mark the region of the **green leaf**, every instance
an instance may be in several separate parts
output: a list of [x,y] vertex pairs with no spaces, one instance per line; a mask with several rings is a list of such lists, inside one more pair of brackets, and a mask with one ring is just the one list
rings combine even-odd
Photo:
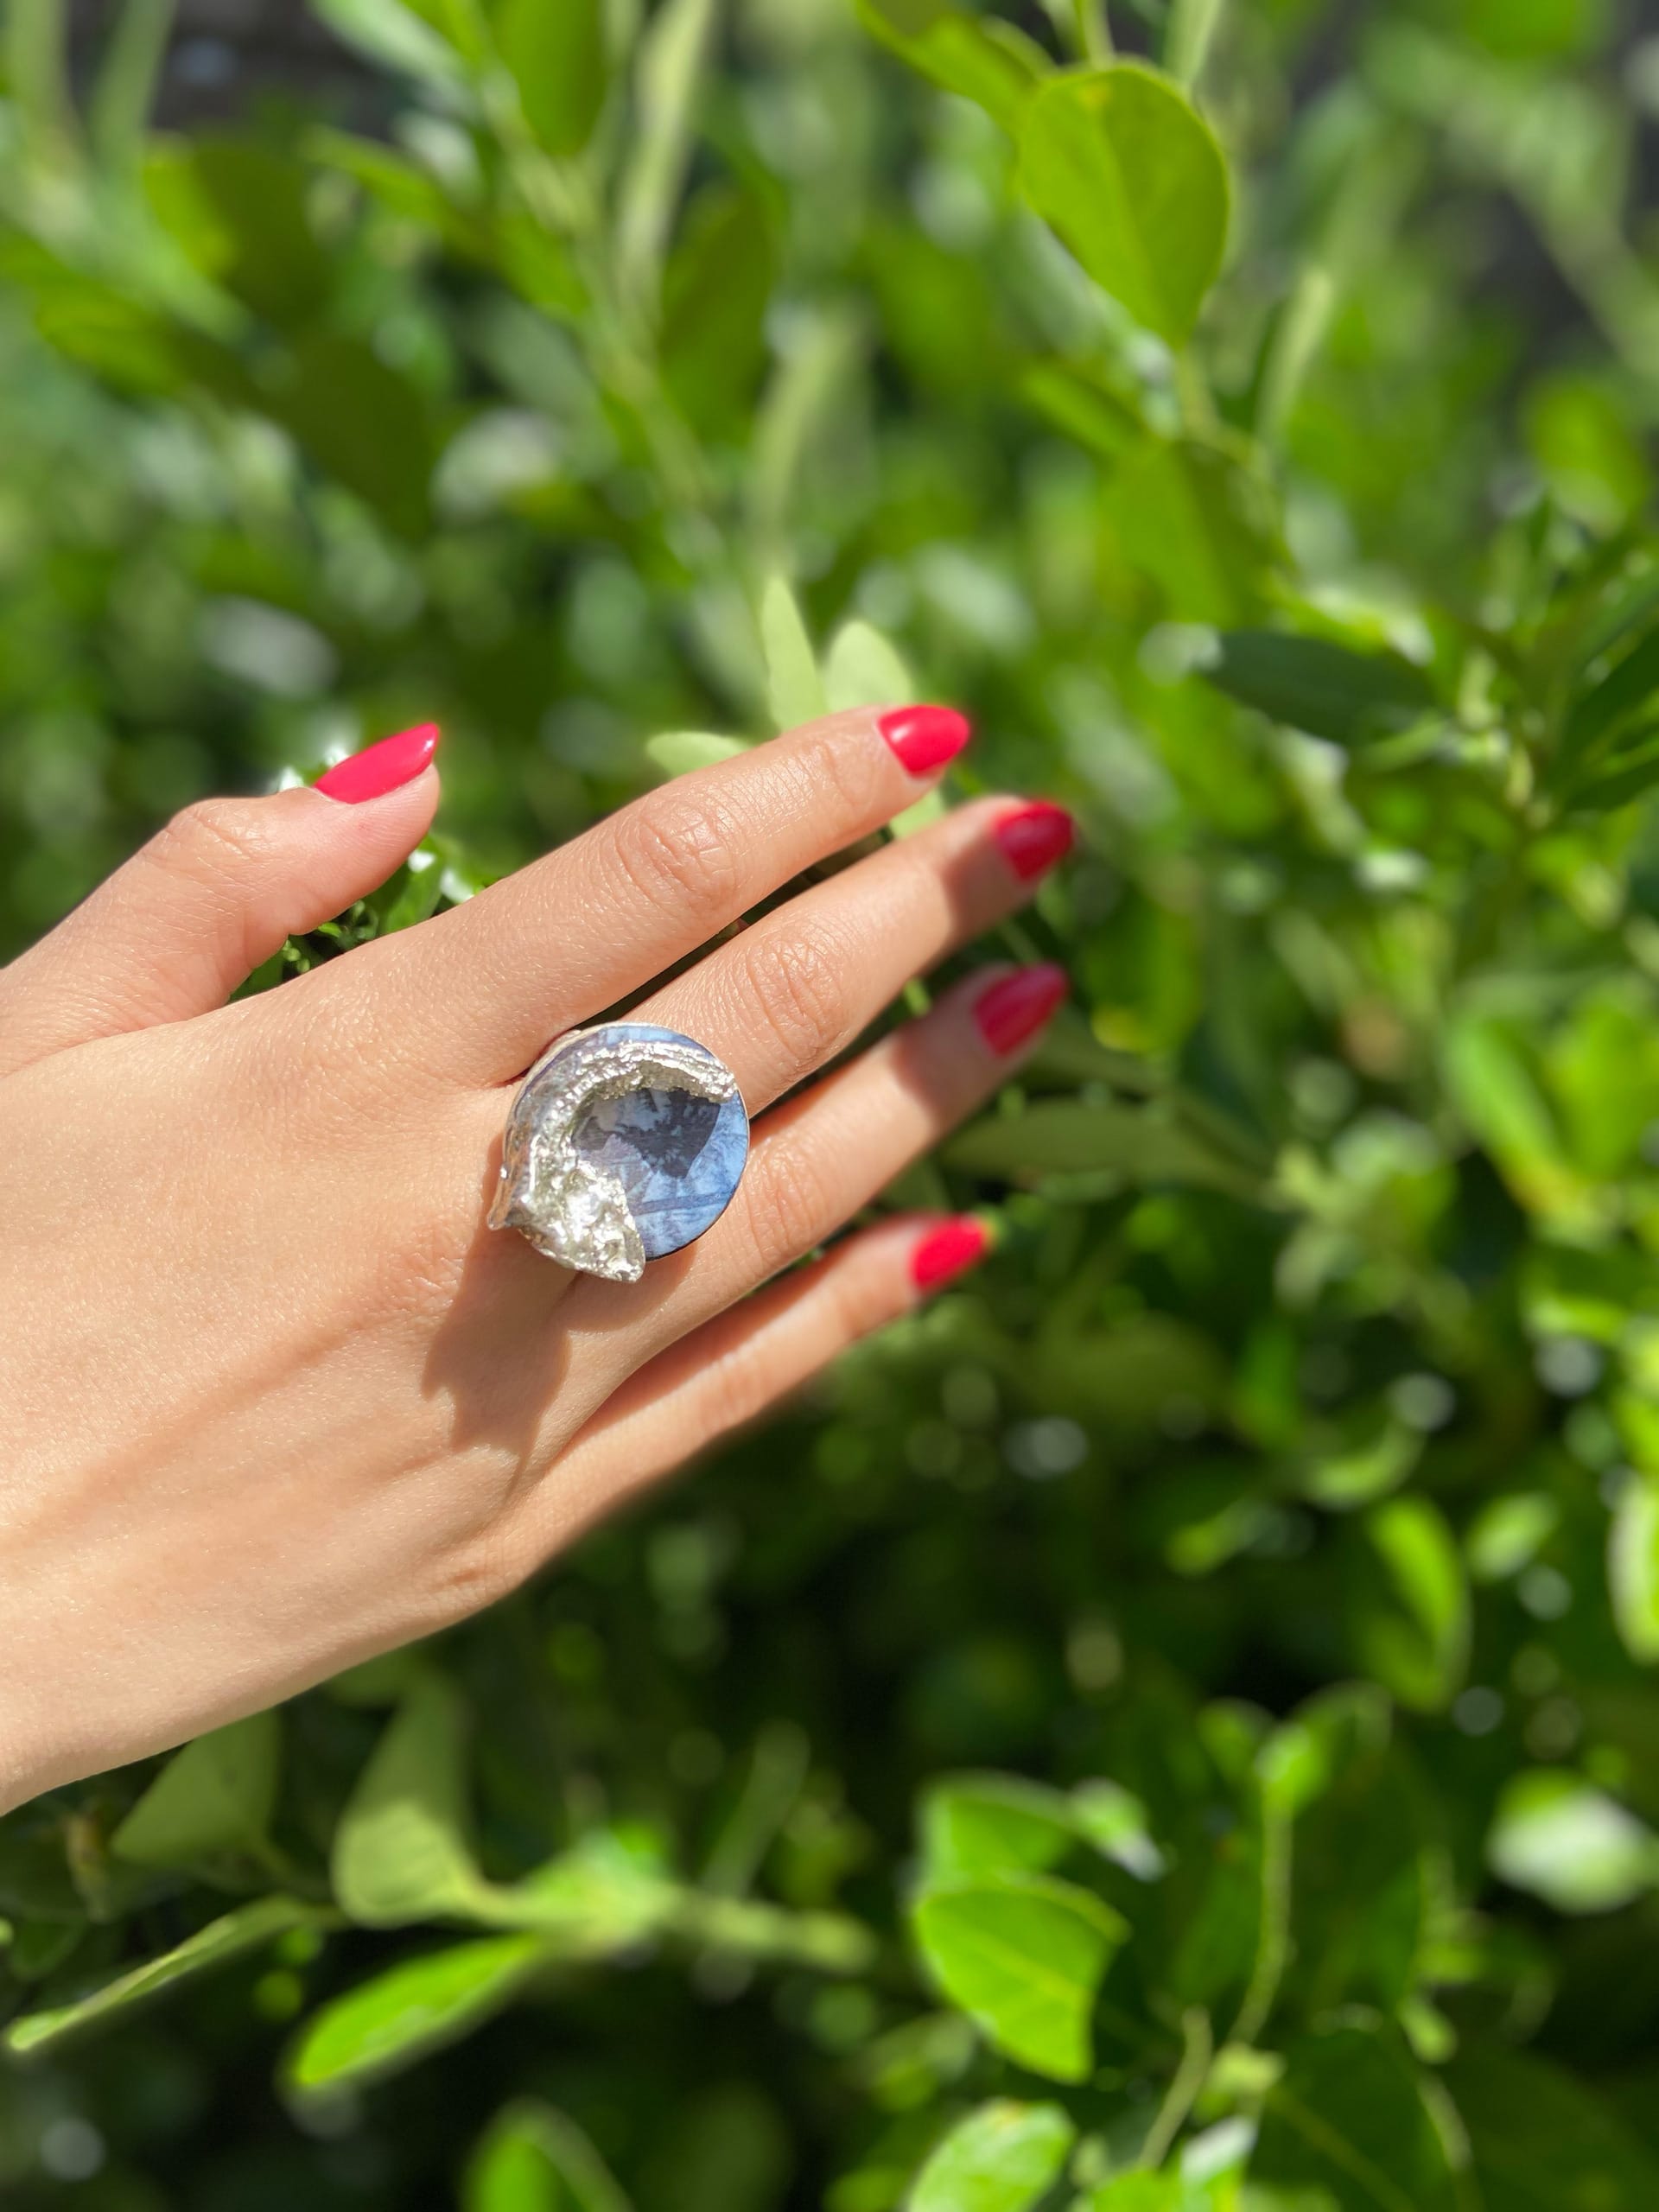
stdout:
[[385,66],[448,90],[465,82],[465,72],[460,57],[418,13],[394,0],[312,0],[316,13],[340,38]]
[[1141,322],[1174,346],[1185,344],[1222,265],[1229,225],[1230,188],[1225,162],[1213,134],[1177,86],[1150,68],[1127,61],[1104,69],[1051,77],[1037,90],[1026,108],[1020,133],[1020,188],[1096,280]]
[[1185,2212],[1190,2200],[1179,2175],[1131,2172],[1108,2182],[1080,2199],[1071,2212]]
[[502,59],[515,80],[526,123],[543,148],[556,158],[573,158],[588,144],[603,107],[607,86],[607,59],[604,0],[504,0],[494,22],[496,42]]
[[197,1739],[174,1756],[116,1831],[110,1846],[114,1855],[133,1866],[162,1868],[183,1867],[226,1852],[257,1852],[264,1843],[276,1798],[282,1747],[281,1723],[276,1712],[265,1712]]
[[823,677],[829,711],[839,712],[855,708],[895,706],[916,699],[919,690],[902,654],[882,632],[866,621],[855,620],[844,624],[832,641],[825,663]]
[[1111,1957],[1129,1932],[1122,1917],[1090,1891],[1044,1876],[1010,1876],[938,1885],[924,1892],[912,1909],[917,1935],[929,1967],[947,1997],[973,2017],[1000,2050],[1037,2073],[1067,2082],[1084,2081],[1091,2067],[1090,2017],[1095,1997]]
[[1466,1675],[1471,1629],[1471,1605],[1464,1561],[1455,1537],[1439,1510],[1425,1497],[1411,1496],[1389,1500],[1368,1514],[1363,1523],[1366,1539],[1381,1573],[1382,1589],[1356,1613],[1356,1632],[1365,1666],[1405,1704],[1421,1711],[1444,1710],[1462,1688]]
[[1585,1914],[1618,1910],[1659,1886],[1659,1836],[1620,1802],[1568,1770],[1538,1769],[1513,1777],[1501,1797],[1486,1849],[1492,1871],[1513,1887],[1541,1897],[1559,1912]]
[[1116,463],[1146,442],[1148,435],[1144,419],[1132,399],[1117,392],[1100,378],[1065,361],[1043,361],[1032,364],[1022,374],[1020,389],[1028,402],[1064,433],[1104,460]]
[[1633,1475],[1625,1484],[1615,1508],[1610,1533],[1609,1580],[1616,1624],[1627,1649],[1640,1663],[1659,1662],[1659,1484],[1648,1475]]
[[654,765],[672,778],[738,756],[752,748],[747,741],[701,732],[676,732],[661,734],[646,741],[643,750]]
[[1268,2095],[1259,2137],[1249,2166],[1250,2182],[1287,2191],[1302,2190],[1325,2212],[1459,2212],[1459,2192],[1451,2155],[1424,2092],[1423,2079],[1402,2041],[1392,2029],[1343,2026],[1291,2045],[1281,2076]]
[[918,72],[945,90],[977,104],[1012,136],[1018,133],[1025,106],[1049,66],[1042,50],[1012,25],[996,19],[976,19],[932,0],[856,0],[857,11],[868,31]]
[[780,733],[821,717],[828,711],[826,694],[809,632],[795,595],[783,577],[774,577],[766,588],[761,602],[760,626],[768,684],[770,709]]
[[130,1969],[79,2000],[14,2019],[0,2037],[0,2046],[18,2058],[42,2056],[125,2017],[136,2007],[170,1991],[182,1982],[215,1970],[296,1929],[333,1926],[332,1913],[287,1897],[271,1897],[245,1906],[209,1923],[170,1951]]
[[1070,1800],[1058,1791],[1013,1777],[988,1774],[945,1778],[931,1785],[922,1801],[921,1820],[925,1865],[929,1883],[1011,1872],[1045,1872],[1057,1863],[1077,1840],[1077,1816]]
[[680,410],[692,424],[708,434],[740,428],[746,418],[766,357],[765,321],[778,271],[778,243],[771,211],[757,194],[720,187],[707,191],[695,201],[665,276],[660,350],[665,382]]
[[269,412],[305,446],[317,462],[377,511],[392,529],[405,537],[418,537],[426,528],[434,440],[425,406],[415,386],[381,361],[368,344],[338,331],[309,332],[297,342],[264,400]]
[[1437,703],[1432,683],[1423,671],[1398,654],[1358,652],[1329,639],[1264,630],[1227,633],[1219,640],[1219,657],[1202,670],[1207,681],[1240,702],[1295,729],[1351,747],[1404,730],[1433,712]]
[[1181,1125],[1147,1109],[1061,1100],[1037,1103],[1018,1116],[991,1117],[978,1122],[947,1144],[944,1155],[950,1165],[969,1173],[1019,1179],[1050,1174],[1112,1171],[1130,1183],[1174,1183],[1230,1191],[1241,1196],[1259,1195],[1260,1180],[1243,1166]]
[[1611,667],[1592,678],[1579,694],[1566,721],[1555,774],[1569,770],[1578,774],[1595,761],[1617,734],[1645,709],[1659,690],[1659,628],[1654,628],[1642,638]]
[[1446,2074],[1446,2087],[1469,2139],[1484,2212],[1642,2212],[1659,2202],[1659,2158],[1607,2106],[1557,2065],[1517,2051],[1474,2046],[1454,2058]]
[[466,1943],[402,1962],[324,2006],[303,2028],[284,2063],[283,2078],[302,2098],[313,2098],[360,2086],[406,2069],[429,2053],[461,2040],[512,2005],[545,1966],[548,1955],[543,1940],[532,1935],[512,1935]]
[[445,1677],[429,1673],[418,1682],[385,1731],[341,1816],[334,1840],[331,1866],[334,1891],[351,1919],[368,1927],[397,1927],[440,1916],[476,1917],[490,1893],[476,1866],[467,1835],[466,1784],[467,1718],[461,1699]]
[[690,156],[693,118],[717,21],[721,0],[663,0],[639,42],[635,72],[636,122],[630,161],[621,182],[615,232],[620,276],[626,289],[641,298],[654,299]]
[[461,2212],[631,2212],[628,2201],[587,2135],[566,2114],[540,2102],[526,2100],[508,2106],[496,2118],[480,2141],[467,2168],[461,2192]]
[[957,2125],[931,2154],[906,2200],[906,2212],[1028,2212],[1058,2179],[1077,2133],[1073,2122],[1058,2106],[1027,2106],[1001,2099],[981,2107]]
[[1127,569],[1148,580],[1163,597],[1165,612],[1174,620],[1228,628],[1249,621],[1259,613],[1281,554],[1270,491],[1245,450],[1229,442],[1192,437],[1167,440],[1147,436],[1106,476],[1102,493],[1102,506],[1111,526],[1114,552]]

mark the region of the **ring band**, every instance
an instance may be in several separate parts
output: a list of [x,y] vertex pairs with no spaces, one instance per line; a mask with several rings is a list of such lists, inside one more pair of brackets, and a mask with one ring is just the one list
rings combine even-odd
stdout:
[[517,1230],[542,1254],[575,1271],[620,1282],[637,1282],[648,1262],[682,1249],[715,1224],[734,1195],[748,1156],[749,1123],[735,1077],[709,1048],[679,1033],[644,1024],[619,1023],[569,1033],[556,1040],[518,1086],[505,1128],[500,1185],[488,1218],[491,1228]]

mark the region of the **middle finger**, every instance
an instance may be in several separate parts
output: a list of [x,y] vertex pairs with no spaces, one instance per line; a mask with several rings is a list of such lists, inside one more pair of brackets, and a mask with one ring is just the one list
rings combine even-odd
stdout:
[[628,1019],[656,1024],[696,1038],[730,1067],[753,1116],[836,1058],[912,980],[1027,902],[1042,878],[1070,849],[1075,831],[1069,814],[1056,805],[1002,798],[968,804],[921,834],[893,843],[778,908],[630,1012]]

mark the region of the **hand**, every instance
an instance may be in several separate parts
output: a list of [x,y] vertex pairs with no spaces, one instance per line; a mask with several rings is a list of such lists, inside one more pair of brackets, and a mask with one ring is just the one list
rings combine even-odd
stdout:
[[181,1742],[494,1600],[621,1499],[799,1384],[855,1337],[904,1312],[980,1252],[975,1224],[899,1219],[863,1232],[755,1297],[747,1295],[825,1240],[1009,1077],[1064,991],[1053,969],[988,971],[804,1090],[912,977],[1020,905],[1071,839],[1059,809],[985,799],[802,892],[652,992],[630,1014],[694,1035],[731,1066],[756,1125],[749,1167],[730,1210],[701,1242],[626,1287],[571,1274],[484,1223],[513,1083],[553,1037],[633,995],[807,869],[916,802],[967,734],[957,716],[918,709],[842,714],[661,789],[456,910],[233,1006],[229,995],[292,933],[314,927],[385,880],[425,834],[438,800],[434,729],[387,740],[308,789],[191,808],[0,980],[0,1811],[46,1788]]

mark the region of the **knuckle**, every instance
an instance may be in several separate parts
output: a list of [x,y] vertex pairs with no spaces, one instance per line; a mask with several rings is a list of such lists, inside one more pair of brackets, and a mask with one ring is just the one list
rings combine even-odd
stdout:
[[273,857],[274,840],[258,810],[226,799],[197,800],[173,817],[151,846],[151,856],[158,864],[174,872],[188,874],[211,884],[234,882]]
[[862,731],[850,732],[846,727],[832,724],[820,728],[801,748],[794,764],[802,786],[804,803],[818,815],[823,812],[827,795],[831,817],[851,829],[880,818],[887,810],[883,803],[888,765],[882,760],[883,749],[868,741]]
[[819,928],[793,925],[740,942],[744,995],[753,1020],[774,1039],[783,1057],[782,1081],[785,1088],[817,1066],[846,1040],[854,1029],[847,953],[830,932]]
[[680,923],[689,919],[712,932],[739,906],[741,877],[735,827],[728,811],[717,801],[666,792],[617,817],[613,830],[613,851],[627,891]]

